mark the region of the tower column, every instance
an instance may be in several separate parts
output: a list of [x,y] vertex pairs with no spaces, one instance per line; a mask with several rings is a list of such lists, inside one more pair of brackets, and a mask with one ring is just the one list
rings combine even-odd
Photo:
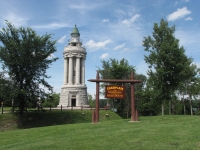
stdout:
[[85,60],[86,59],[82,58],[82,69],[81,67],[82,71],[82,85],[85,85]]
[[80,57],[76,57],[76,84],[79,85],[80,83]]
[[73,77],[73,58],[71,57],[69,57],[69,67],[68,80],[69,85],[72,85]]
[[68,65],[67,58],[68,57],[64,58],[64,84],[67,84],[67,73]]

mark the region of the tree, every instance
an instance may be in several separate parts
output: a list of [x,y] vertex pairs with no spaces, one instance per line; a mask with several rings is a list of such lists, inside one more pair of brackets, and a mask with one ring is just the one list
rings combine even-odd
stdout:
[[88,94],[88,103],[90,107],[90,108],[94,108],[95,106],[95,101],[92,96],[92,95],[88,93],[87,96]]
[[7,27],[2,29],[0,32],[0,40],[2,44],[0,47],[0,62],[1,60],[3,70],[7,72],[9,77],[15,85],[15,99],[14,97],[15,104],[17,104],[20,110],[20,115],[22,116],[27,102],[34,102],[38,101],[38,98],[44,98],[48,92],[52,92],[53,88],[45,79],[50,77],[46,73],[46,71],[52,63],[59,58],[54,58],[52,54],[57,51],[55,45],[56,41],[52,39],[50,34],[46,34],[42,36],[37,35],[35,31],[30,28],[18,27],[20,28],[15,28],[14,25],[7,21],[6,20]]
[[187,95],[188,93],[190,104],[190,111],[191,115],[193,115],[192,104],[192,97],[196,100],[200,93],[200,77],[199,75],[200,69],[195,66],[193,72],[193,76],[187,80],[186,79],[185,86],[186,87],[184,87],[186,91]]
[[144,37],[143,44],[145,51],[149,52],[150,54],[144,58],[144,59],[149,66],[148,74],[150,79],[152,82],[153,88],[156,92],[157,94],[157,98],[162,104],[162,115],[164,115],[164,104],[165,100],[169,100],[169,112],[171,115],[171,97],[177,89],[183,80],[186,80],[191,76],[192,72],[191,66],[192,64],[192,59],[187,57],[185,54],[185,52],[184,48],[179,46],[179,40],[175,38],[174,34],[175,32],[175,26],[170,27],[168,26],[168,22],[162,19],[159,26],[157,23],[154,24],[153,33],[152,37],[148,36],[149,37]]
[[15,86],[11,80],[10,78],[6,77],[6,73],[4,72],[0,72],[0,102],[4,102],[4,106],[11,106],[13,97],[14,97],[15,91]]
[[[190,105],[190,112],[191,116],[193,114],[192,107],[192,99],[195,100],[193,99],[197,100],[198,95],[199,97],[200,91],[200,77],[199,72],[200,74],[200,68],[196,68],[198,67],[194,64],[190,66],[192,71],[191,72],[190,77],[186,80],[185,80],[181,83],[179,87],[178,92],[182,97],[183,103],[185,100],[184,96],[185,97],[188,96],[187,98],[189,99]],[[185,103],[184,105],[184,115],[186,110],[185,107]]]
[[60,94],[58,93],[53,92],[53,93],[48,95],[46,99],[44,99],[44,101],[42,105],[44,107],[51,107],[49,106],[54,107],[56,107],[59,103]]

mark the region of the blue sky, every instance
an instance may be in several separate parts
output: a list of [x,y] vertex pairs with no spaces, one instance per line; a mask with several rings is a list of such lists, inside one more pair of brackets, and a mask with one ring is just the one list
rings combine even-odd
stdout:
[[149,55],[144,50],[142,44],[143,38],[152,35],[154,23],[159,23],[162,18],[168,21],[170,26],[175,25],[176,27],[176,31],[175,35],[180,41],[180,45],[184,47],[186,51],[186,55],[193,58],[195,63],[200,67],[200,14],[200,0],[118,0],[49,0],[0,0],[0,28],[5,27],[5,20],[12,22],[17,27],[21,26],[30,27],[36,31],[40,35],[47,33],[52,34],[53,39],[58,40],[57,45],[57,52],[53,55],[60,58],[60,59],[51,65],[48,73],[51,77],[48,81],[54,88],[55,92],[59,93],[63,82],[63,54],[64,46],[68,44],[68,39],[70,38],[70,34],[75,24],[76,24],[79,30],[83,44],[86,48],[87,52],[86,65],[86,86],[87,84],[89,94],[95,94],[95,84],[87,81],[89,79],[94,79],[96,75],[97,66],[101,66],[101,60],[107,60],[110,58],[120,59],[124,58],[128,60],[130,65],[135,66],[137,73],[146,74],[147,66],[144,61],[144,55]]

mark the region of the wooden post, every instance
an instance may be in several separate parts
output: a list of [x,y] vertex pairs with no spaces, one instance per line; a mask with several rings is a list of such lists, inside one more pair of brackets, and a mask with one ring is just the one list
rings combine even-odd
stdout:
[[50,113],[51,111],[51,104],[50,106]]
[[104,106],[105,111],[107,111],[107,106]]
[[[135,114],[135,106],[134,93],[134,83],[131,83],[131,114],[132,118],[131,116],[131,121],[136,121]],[[131,80],[134,80],[134,74],[132,70],[131,75]]]
[[[99,121],[99,82],[96,82],[96,118],[94,119],[96,119],[95,123],[98,123]],[[96,79],[99,79],[99,73],[97,70]]]
[[135,121],[138,121],[138,111],[137,109],[135,113],[136,116],[135,119],[136,117]]
[[71,111],[73,111],[73,106],[71,106]]
[[62,111],[62,104],[61,106],[61,113]]

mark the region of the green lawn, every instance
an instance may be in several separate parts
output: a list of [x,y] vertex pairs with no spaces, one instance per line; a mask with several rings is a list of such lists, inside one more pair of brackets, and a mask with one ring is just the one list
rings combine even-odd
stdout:
[[54,126],[33,128],[29,129],[15,130],[10,131],[0,132],[0,149],[13,150],[31,150],[35,149],[37,150],[54,149],[63,150],[67,149],[71,150],[75,149],[80,150],[93,150],[91,149],[100,150],[126,150],[130,149],[139,150],[137,149],[144,150],[195,150],[200,149],[200,116],[172,116],[139,117],[140,122],[133,123],[127,122],[131,119],[121,119],[115,120],[103,121],[97,124],[86,123],[58,125]]

